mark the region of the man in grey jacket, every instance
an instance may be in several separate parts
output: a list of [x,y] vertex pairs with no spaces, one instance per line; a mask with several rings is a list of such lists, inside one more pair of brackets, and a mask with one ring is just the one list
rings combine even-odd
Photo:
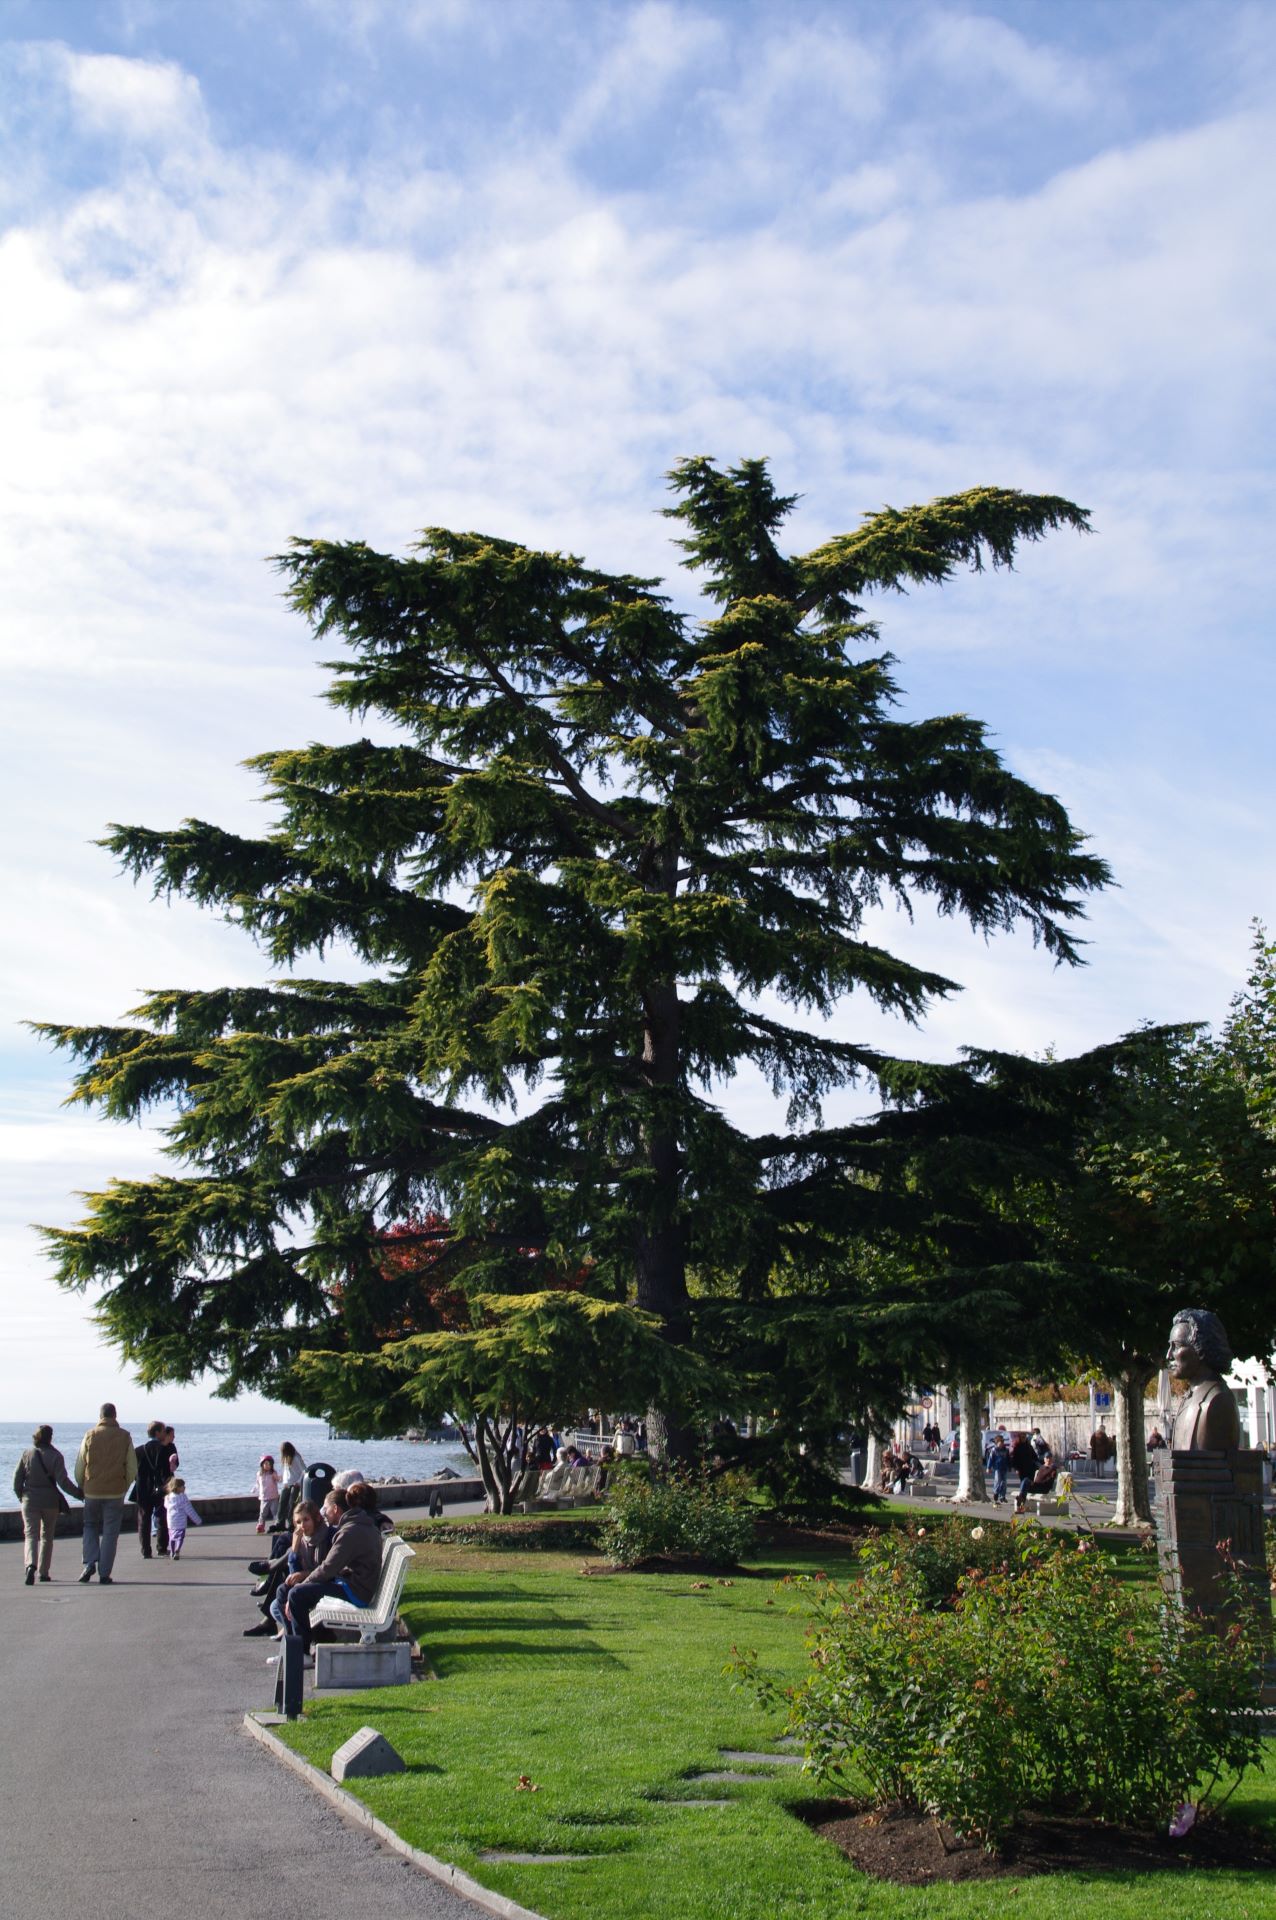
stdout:
[[113,1403],[103,1403],[98,1424],[85,1434],[76,1462],[76,1478],[84,1492],[83,1569],[79,1582],[86,1585],[97,1571],[100,1584],[113,1584],[112,1572],[123,1513],[125,1493],[137,1477],[137,1457],[130,1434],[119,1425]]
[[301,1638],[304,1657],[309,1655],[311,1638],[310,1613],[323,1598],[336,1597],[366,1606],[374,1599],[380,1577],[383,1548],[382,1529],[364,1503],[372,1491],[358,1484],[348,1489],[331,1489],[325,1503],[325,1517],[335,1508],[339,1516],[325,1555],[310,1573],[293,1573],[286,1583],[286,1615],[290,1631]]

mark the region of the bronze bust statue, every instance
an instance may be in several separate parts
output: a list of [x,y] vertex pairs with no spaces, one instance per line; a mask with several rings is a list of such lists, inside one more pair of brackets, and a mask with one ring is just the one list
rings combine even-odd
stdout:
[[1234,1359],[1226,1332],[1216,1313],[1194,1307],[1174,1314],[1166,1366],[1187,1390],[1177,1402],[1167,1448],[1157,1453],[1156,1477],[1159,1491],[1158,1546],[1167,1590],[1186,1612],[1200,1615],[1226,1634],[1240,1610],[1250,1611],[1265,1654],[1257,1678],[1260,1706],[1276,1707],[1276,1662],[1270,1658],[1271,1607],[1264,1535],[1261,1460],[1259,1451],[1242,1447],[1238,1406],[1224,1378]]
[[1203,1309],[1185,1309],[1176,1313],[1170,1334],[1167,1364],[1171,1375],[1189,1388],[1175,1409],[1169,1445],[1183,1451],[1234,1449],[1240,1446],[1239,1414],[1234,1396],[1223,1377],[1234,1360],[1226,1332],[1218,1315]]

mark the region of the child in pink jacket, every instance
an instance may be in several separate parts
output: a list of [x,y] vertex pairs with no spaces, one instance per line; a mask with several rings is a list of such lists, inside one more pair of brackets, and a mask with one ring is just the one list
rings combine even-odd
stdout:
[[256,1530],[258,1534],[264,1533],[268,1524],[274,1521],[277,1510],[280,1481],[274,1465],[273,1456],[267,1454],[261,1458],[254,1486],[254,1491],[259,1503],[259,1516]]
[[179,1477],[174,1477],[166,1484],[165,1514],[167,1525],[170,1558],[175,1561],[179,1559],[185,1536],[188,1521],[200,1526],[203,1522],[185,1492],[185,1481]]

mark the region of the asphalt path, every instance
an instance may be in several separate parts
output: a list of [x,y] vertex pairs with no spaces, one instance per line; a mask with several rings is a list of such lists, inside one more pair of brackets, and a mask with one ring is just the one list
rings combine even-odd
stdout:
[[175,1920],[190,1900],[199,1920],[243,1920],[247,1913],[302,1920],[331,1909],[388,1920],[473,1920],[481,1909],[409,1865],[341,1818],[241,1730],[245,1711],[272,1707],[273,1669],[265,1664],[271,1641],[241,1637],[256,1618],[246,1564],[262,1547],[250,1523],[190,1528],[181,1562],[143,1561],[135,1536],[121,1538],[112,1587],[80,1586],[79,1540],[61,1537],[55,1544],[51,1584],[23,1585],[21,1541],[0,1543],[0,1914],[23,1920],[65,1920],[84,1912],[99,1920]]

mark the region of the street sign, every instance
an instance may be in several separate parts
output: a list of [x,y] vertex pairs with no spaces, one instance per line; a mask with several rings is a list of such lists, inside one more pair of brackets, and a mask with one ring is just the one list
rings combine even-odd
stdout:
[[1096,1391],[1094,1397],[1094,1402],[1096,1409],[1101,1408],[1107,1409],[1111,1407],[1112,1403],[1112,1395],[1108,1392]]

